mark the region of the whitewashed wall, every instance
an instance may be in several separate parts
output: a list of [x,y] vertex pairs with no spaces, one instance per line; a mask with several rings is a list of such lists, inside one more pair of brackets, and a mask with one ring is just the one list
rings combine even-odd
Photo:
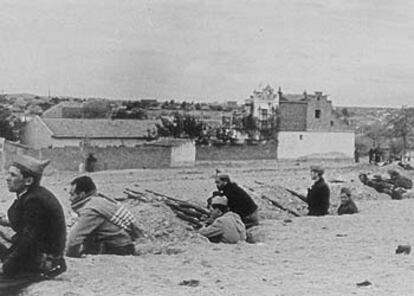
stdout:
[[196,153],[196,149],[195,144],[193,141],[189,141],[178,146],[173,146],[171,150],[171,167],[195,166]]
[[278,159],[289,159],[296,158],[313,154],[329,153],[333,152],[342,153],[347,157],[352,158],[353,156],[355,144],[355,136],[354,132],[280,132],[278,138],[279,142],[278,149]]

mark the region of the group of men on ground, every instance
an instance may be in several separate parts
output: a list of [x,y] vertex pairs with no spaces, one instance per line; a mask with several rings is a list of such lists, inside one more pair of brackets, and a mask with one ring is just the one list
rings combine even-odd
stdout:
[[380,175],[375,175],[372,177],[364,173],[359,174],[359,178],[361,182],[365,185],[373,188],[380,193],[384,193],[388,195],[393,199],[397,199],[397,200],[414,195],[413,188],[413,184],[412,180],[405,176],[401,175],[398,171],[394,170],[388,170],[389,178],[384,177]]
[[41,178],[48,161],[40,161],[27,156],[17,156],[15,160],[10,166],[6,180],[9,191],[16,193],[16,198],[7,212],[7,217],[1,217],[0,225],[10,227],[16,233],[10,238],[1,232],[2,238],[10,243],[10,247],[0,242],[0,259],[2,263],[0,274],[0,295],[14,295],[31,283],[54,277],[66,271],[66,263],[64,257],[66,248],[66,256],[73,257],[80,257],[84,254],[106,254],[131,255],[135,253],[133,240],[142,234],[141,230],[137,227],[135,218],[125,207],[110,198],[98,193],[95,184],[89,176],[78,177],[71,182],[70,197],[72,210],[80,215],[78,220],[71,230],[67,245],[66,240],[67,235],[65,218],[63,209],[57,198],[48,190],[40,185]]
[[[98,192],[93,180],[88,176],[77,177],[70,183],[71,187],[69,193],[72,210],[78,214],[78,220],[72,227],[66,244],[66,224],[63,209],[56,197],[48,190],[40,185],[42,175],[48,161],[43,162],[27,156],[18,156],[10,166],[6,180],[9,191],[16,193],[16,198],[7,213],[7,218],[0,219],[0,225],[12,227],[16,235],[9,239],[11,246],[7,247],[0,243],[0,259],[3,263],[0,275],[0,295],[9,289],[26,285],[32,282],[57,276],[66,270],[64,255],[71,257],[80,257],[85,254],[106,254],[129,255],[134,254],[134,239],[144,234],[137,226],[135,218],[128,209],[114,200]],[[250,195],[230,179],[229,175],[219,173],[214,180],[218,191],[208,200],[211,217],[199,231],[203,235],[213,242],[235,243],[246,240],[246,229],[259,224],[258,207]],[[323,178],[324,169],[314,165],[311,169],[311,177],[314,183],[308,191],[306,199],[310,215],[319,216],[328,214],[330,190]],[[338,214],[352,213],[357,211],[355,204],[352,205],[350,190],[342,189],[341,194],[341,206]]]

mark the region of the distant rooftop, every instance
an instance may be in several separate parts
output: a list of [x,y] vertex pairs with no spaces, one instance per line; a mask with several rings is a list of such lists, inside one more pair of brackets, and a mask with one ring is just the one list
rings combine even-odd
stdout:
[[42,118],[43,121],[52,132],[55,138],[102,138],[143,138],[148,136],[148,130],[154,130],[158,121],[154,120],[122,120],[100,119],[79,119],[57,118]]

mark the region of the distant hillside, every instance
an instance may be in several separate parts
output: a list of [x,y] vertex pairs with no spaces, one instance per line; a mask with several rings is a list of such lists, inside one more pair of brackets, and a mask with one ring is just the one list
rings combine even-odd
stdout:
[[371,125],[378,123],[381,124],[385,123],[386,117],[400,110],[400,108],[395,108],[373,107],[355,107],[341,106],[337,106],[335,109],[336,115],[348,122],[350,126],[354,127],[357,133],[360,132],[363,127]]

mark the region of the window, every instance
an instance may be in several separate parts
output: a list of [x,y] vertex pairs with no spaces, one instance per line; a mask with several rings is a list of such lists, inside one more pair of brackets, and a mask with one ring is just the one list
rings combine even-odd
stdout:
[[334,125],[334,121],[330,121],[330,126],[333,127]]
[[315,118],[319,119],[321,116],[321,110],[317,109],[316,111],[315,109]]
[[303,135],[301,133],[299,136],[299,140],[303,140]]

